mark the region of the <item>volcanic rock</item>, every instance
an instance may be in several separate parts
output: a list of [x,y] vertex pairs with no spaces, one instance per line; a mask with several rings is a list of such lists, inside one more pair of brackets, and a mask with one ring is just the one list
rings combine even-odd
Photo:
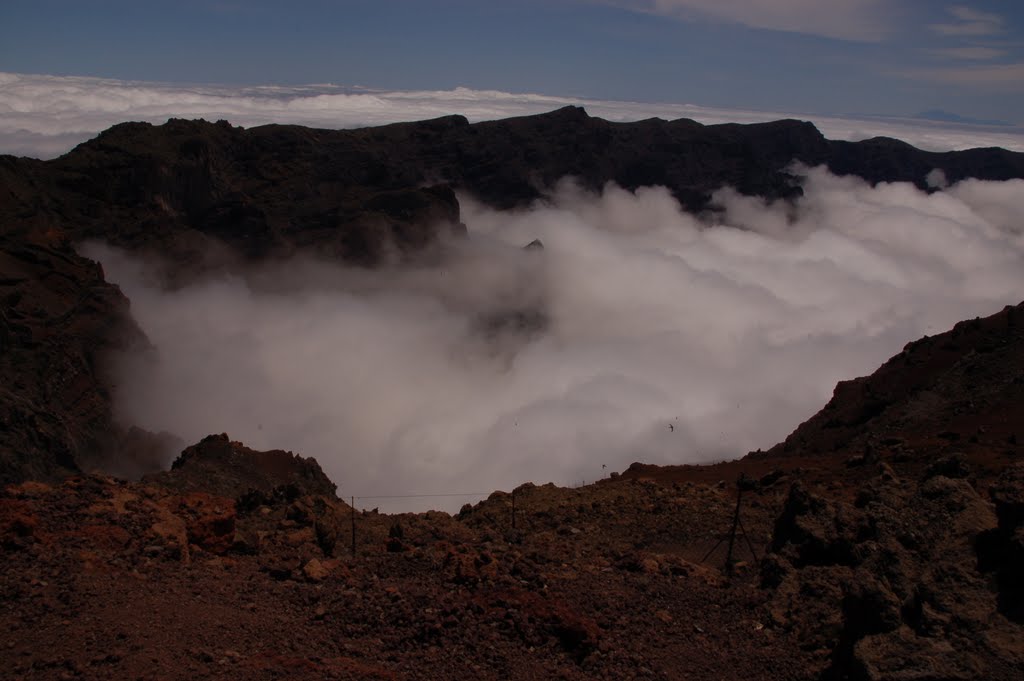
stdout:
[[334,498],[336,485],[329,480],[315,460],[281,450],[257,451],[230,440],[226,434],[208,436],[195,445],[185,449],[173,463],[170,471],[147,475],[143,479],[148,483],[183,493],[200,492],[236,499],[250,492],[260,493],[268,498],[283,494],[292,498],[308,495],[321,495]]
[[[969,466],[976,455],[986,456],[981,466],[990,466],[989,454],[1002,452],[1015,436],[1017,424],[1024,423],[1024,304],[1018,304],[989,317],[959,322],[952,330],[912,342],[870,376],[840,382],[825,407],[774,448],[747,456],[769,460],[781,456],[806,455],[843,450],[858,454],[884,455],[891,453],[903,459],[913,459],[916,448],[941,452],[938,458],[924,461],[925,466],[940,466],[937,460],[957,453],[960,464],[949,462],[950,466]],[[973,433],[964,443],[949,434]]]
[[652,185],[665,185],[689,211],[705,210],[714,191],[727,184],[742,193],[772,199],[799,197],[802,189],[788,169],[794,161],[808,165],[827,164],[834,173],[858,175],[871,182],[905,181],[927,190],[925,175],[939,167],[951,183],[969,177],[1000,180],[1024,176],[1024,155],[995,148],[939,153],[922,151],[895,140],[880,138],[855,143],[826,140],[811,123],[793,120],[747,125],[703,125],[687,119],[614,123],[588,116],[580,107],[568,107],[546,114],[470,124],[461,116],[354,130],[321,130],[275,124],[246,130],[226,123],[170,119],[166,124],[124,123],[113,127],[58,159],[46,162],[0,156],[0,217],[5,233],[17,236],[59,230],[76,240],[97,239],[135,251],[160,253],[185,270],[240,258],[261,259],[304,250],[359,264],[373,264],[420,251],[440,238],[463,233],[453,189],[468,193],[499,209],[521,206],[542,196],[565,177],[572,177],[585,189],[598,191],[609,181],[629,189]]
[[117,287],[105,282],[100,266],[77,255],[58,232],[38,241],[0,236],[0,435],[0,484],[30,479],[54,481],[79,470],[113,461],[119,450],[129,465],[147,434],[140,430],[134,432],[135,447],[126,450],[122,443],[127,433],[113,422],[111,402],[112,378],[106,367],[107,356],[113,351],[145,346],[147,341],[130,316],[128,302]]

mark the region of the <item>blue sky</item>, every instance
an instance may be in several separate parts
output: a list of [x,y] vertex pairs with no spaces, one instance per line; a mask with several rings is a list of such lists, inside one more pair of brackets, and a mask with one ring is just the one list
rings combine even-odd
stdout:
[[5,0],[0,8],[0,71],[199,83],[252,84],[332,83],[390,89],[447,89],[459,86],[556,95],[810,112],[905,115],[929,109],[943,109],[964,116],[1024,123],[1024,4],[1017,0],[949,3],[933,0],[469,0],[295,0],[291,2],[187,0],[161,2],[142,0]]

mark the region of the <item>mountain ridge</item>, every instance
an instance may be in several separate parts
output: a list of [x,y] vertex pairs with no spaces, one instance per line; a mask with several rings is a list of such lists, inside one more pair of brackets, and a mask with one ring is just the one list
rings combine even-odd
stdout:
[[[551,113],[471,124],[459,116],[351,130],[321,130],[291,125],[272,125],[242,130],[227,123],[172,119],[160,127],[145,123],[120,123],[51,162],[1,157],[0,179],[9,190],[0,196],[0,214],[5,230],[62,228],[73,241],[97,236],[134,250],[149,243],[188,259],[213,246],[258,258],[308,248],[358,264],[373,264],[398,253],[420,249],[433,237],[416,227],[426,221],[445,222],[458,232],[458,205],[448,188],[464,192],[497,208],[521,207],[539,198],[565,176],[572,176],[586,189],[598,191],[609,181],[630,190],[649,185],[665,185],[689,212],[708,210],[712,193],[724,185],[770,200],[796,198],[802,191],[788,168],[793,161],[812,166],[826,164],[835,174],[854,174],[872,183],[902,181],[927,190],[927,173],[939,168],[951,184],[967,177],[997,180],[1024,177],[1024,154],[997,149],[979,149],[942,153],[922,151],[898,141],[880,138],[856,142],[827,141],[811,123],[789,119],[770,123],[703,125],[687,119],[614,123],[591,117],[580,107],[566,107]],[[409,204],[400,214],[380,209],[389,200]],[[399,192],[374,204],[375,195]],[[123,225],[128,221],[139,224],[132,233]]]

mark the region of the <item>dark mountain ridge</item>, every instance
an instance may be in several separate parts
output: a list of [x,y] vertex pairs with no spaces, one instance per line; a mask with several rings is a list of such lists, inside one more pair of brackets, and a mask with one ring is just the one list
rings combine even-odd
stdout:
[[223,122],[170,120],[164,126],[127,122],[113,127],[61,157],[47,162],[0,156],[0,216],[5,234],[58,230],[74,241],[96,237],[133,250],[148,249],[179,255],[184,263],[213,250],[256,259],[305,249],[358,264],[372,264],[422,248],[433,241],[437,229],[459,232],[459,210],[452,190],[466,192],[497,208],[519,207],[542,196],[564,177],[573,176],[587,189],[598,190],[609,181],[628,189],[652,185],[666,186],[688,211],[707,209],[712,193],[724,185],[771,200],[798,197],[801,188],[787,169],[793,161],[812,166],[826,163],[834,173],[858,175],[870,182],[911,182],[924,190],[926,174],[938,167],[950,183],[969,177],[996,180],[1024,177],[1024,154],[994,148],[942,153],[922,151],[896,140],[877,138],[854,143],[826,140],[811,123],[793,120],[747,125],[729,124],[705,126],[688,119],[614,123],[588,116],[582,108],[568,107],[546,114],[471,124],[462,116],[352,130],[322,130],[274,124],[245,130]]

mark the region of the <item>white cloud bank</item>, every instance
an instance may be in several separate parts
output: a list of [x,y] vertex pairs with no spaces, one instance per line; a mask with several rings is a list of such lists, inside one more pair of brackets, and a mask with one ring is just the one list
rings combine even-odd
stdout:
[[[679,463],[731,458],[778,441],[827,402],[836,381],[869,373],[909,341],[1020,301],[1024,287],[1024,242],[1018,217],[1024,213],[1024,181],[997,183],[969,180],[930,196],[907,184],[868,185],[816,169],[808,172],[804,197],[794,209],[723,190],[716,197],[725,208],[722,224],[710,228],[683,212],[665,189],[650,188],[631,193],[610,185],[597,197],[566,184],[530,210],[502,214],[463,198],[464,218],[472,236],[439,262],[370,273],[302,260],[236,277],[213,279],[170,293],[147,283],[145,266],[99,245],[86,250],[129,295],[136,317],[159,351],[157,363],[126,361],[116,403],[123,417],[148,429],[174,432],[188,441],[222,430],[256,448],[282,447],[316,457],[344,495],[430,494],[508,489],[521,482],[592,480],[632,462]],[[545,310],[550,325],[530,334],[486,322],[501,313],[533,306]],[[403,501],[385,508],[458,507],[465,499]],[[545,251],[523,251],[522,245],[542,238]]]
[[540,113],[570,104],[583,105],[591,115],[614,121],[631,121],[654,117],[669,119],[689,118],[708,124],[729,122],[748,123],[790,118],[810,119],[830,139],[855,140],[876,136],[896,137],[921,148],[938,151],[993,146],[1024,151],[1024,129],[955,125],[907,119],[831,117],[788,112],[715,109],[686,104],[620,102],[458,88],[447,91],[378,91],[329,85],[244,87],[168,84],[92,78],[0,73],[0,152],[52,159],[114,124],[128,120],[162,123],[170,117],[220,119],[248,127],[271,123],[289,123],[326,128],[348,128],[461,114],[474,121]]

